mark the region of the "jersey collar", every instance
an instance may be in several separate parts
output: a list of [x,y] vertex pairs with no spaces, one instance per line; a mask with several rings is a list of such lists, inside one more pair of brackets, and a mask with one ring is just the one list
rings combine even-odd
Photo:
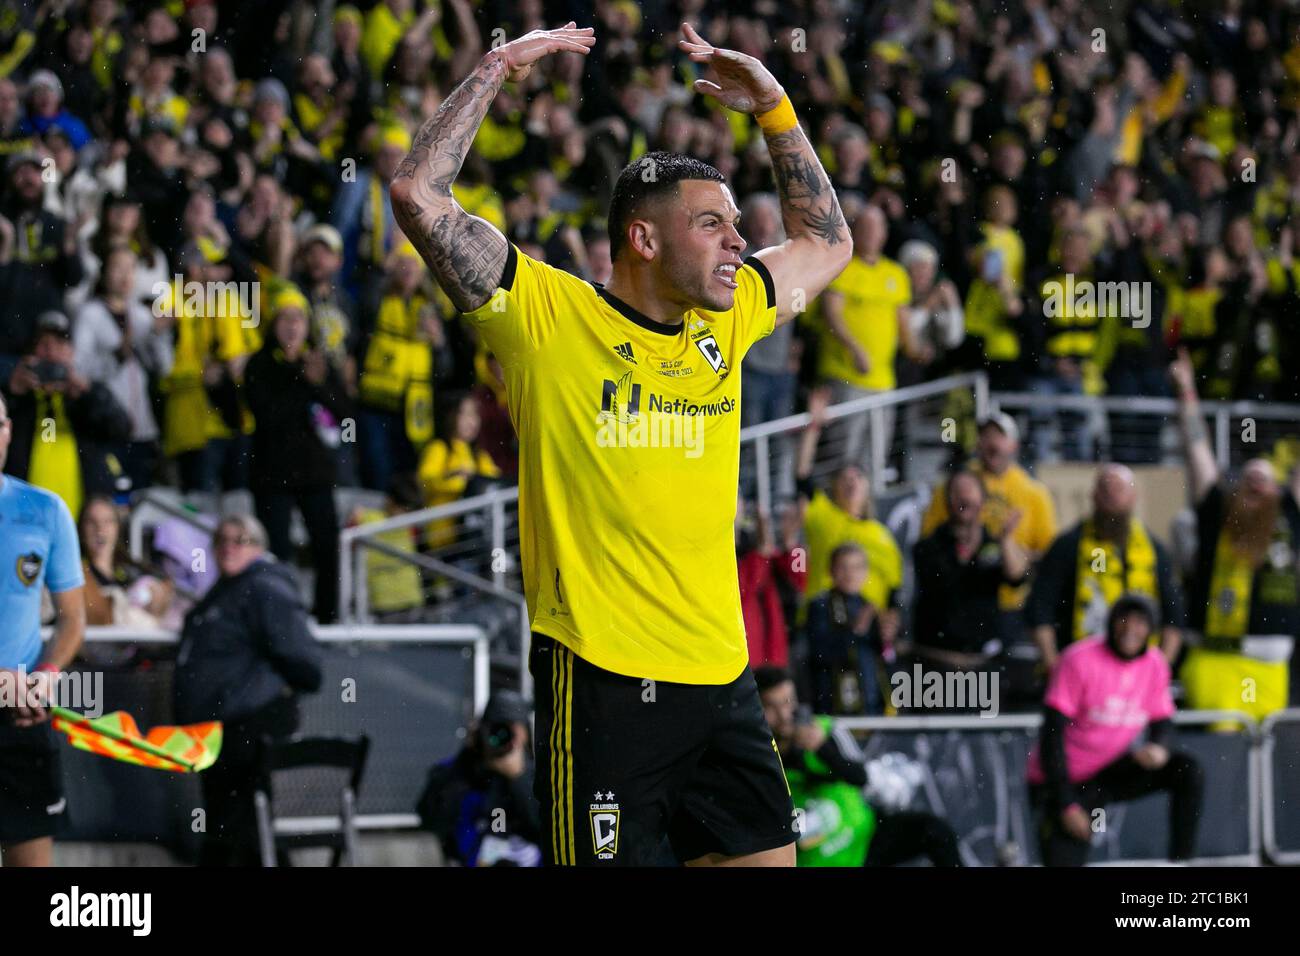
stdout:
[[685,329],[686,325],[685,321],[677,325],[666,324],[652,319],[611,293],[601,283],[591,282],[596,294],[625,318],[637,325],[649,331],[668,336],[675,336],[681,334]]

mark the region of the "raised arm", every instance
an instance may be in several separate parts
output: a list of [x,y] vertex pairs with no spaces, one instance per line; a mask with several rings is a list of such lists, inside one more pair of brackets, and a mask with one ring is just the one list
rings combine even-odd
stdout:
[[756,253],[773,277],[778,305],[776,322],[780,326],[806,307],[847,265],[852,253],[850,234],[831,183],[813,147],[797,121],[782,87],[758,59],[735,51],[712,47],[688,23],[682,25],[684,39],[678,44],[694,61],[712,67],[712,79],[695,80],[695,91],[713,96],[731,110],[753,114],[763,129],[772,161],[787,240]]
[[1193,365],[1186,349],[1180,349],[1178,357],[1170,366],[1170,373],[1178,393],[1180,426],[1183,438],[1187,470],[1194,503],[1199,503],[1210,489],[1218,482],[1220,475],[1214,454],[1210,446],[1196,391]]
[[455,200],[450,190],[491,102],[505,81],[518,82],[526,77],[537,60],[556,51],[586,53],[595,42],[592,28],[577,29],[573,21],[561,29],[531,32],[486,54],[472,73],[446,98],[433,118],[425,123],[414,139],[412,149],[396,170],[389,191],[396,221],[432,271],[439,285],[460,311],[469,311],[487,302],[501,278],[509,249],[506,238],[486,220],[468,214]]

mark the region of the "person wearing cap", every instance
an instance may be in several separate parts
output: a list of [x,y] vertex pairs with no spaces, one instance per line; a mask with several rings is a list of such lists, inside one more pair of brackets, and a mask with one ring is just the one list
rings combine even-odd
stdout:
[[1188,591],[1188,652],[1180,672],[1190,707],[1244,711],[1258,720],[1293,703],[1289,667],[1296,667],[1294,649],[1300,626],[1300,471],[1295,469],[1284,486],[1270,460],[1256,457],[1247,461],[1234,481],[1224,479],[1210,445],[1195,386],[1193,367],[1186,351],[1181,350],[1170,371],[1179,396],[1180,417],[1191,502],[1196,514],[1197,550]]
[[83,121],[66,110],[62,105],[63,91],[61,82],[54,73],[46,69],[38,69],[30,75],[27,87],[28,109],[21,130],[42,136],[50,127],[58,127],[66,134],[74,149],[79,151],[92,140],[91,134]]
[[355,356],[360,347],[360,331],[355,300],[342,288],[343,240],[336,228],[320,222],[303,233],[298,249],[299,268],[293,280],[311,304],[311,337],[340,374],[349,394],[355,394],[357,373]]
[[1029,757],[1027,774],[1031,798],[1042,819],[1039,833],[1042,862],[1048,866],[1082,866],[1087,860],[1093,833],[1100,829],[1107,806],[1163,791],[1169,793],[1169,860],[1186,861],[1194,858],[1204,785],[1203,770],[1193,756],[1172,748],[1174,704],[1170,692],[1169,662],[1149,641],[1161,623],[1155,605],[1145,596],[1125,593],[1112,604],[1103,632],[1075,642],[1064,651],[1046,692],[1041,737]]
[[[1045,485],[1035,479],[1018,463],[1019,429],[1014,418],[1005,412],[995,412],[980,421],[975,459],[968,467],[980,477],[986,495],[980,516],[993,538],[1000,537],[1005,524],[1014,512],[1020,515],[1011,539],[1028,553],[1032,565],[1049,548],[1057,532],[1055,508],[1051,495]],[[1022,614],[1027,588],[1004,585],[998,593],[1003,646],[1028,641]],[[945,483],[936,487],[922,522],[921,536],[931,535],[949,516],[947,488]]]
[[1098,469],[1093,491],[1093,512],[1055,540],[1039,564],[1025,611],[1026,620],[1048,670],[1055,668],[1062,650],[1074,642],[1102,631],[1110,606],[1123,593],[1138,593],[1158,604],[1162,622],[1158,643],[1171,667],[1177,657],[1184,616],[1182,593],[1168,551],[1136,515],[1138,492],[1135,476],[1125,465],[1109,464]]
[[529,730],[530,707],[517,692],[503,690],[495,692],[468,735],[468,743],[455,755],[432,766],[416,807],[423,827],[437,836],[445,859],[463,866],[541,866],[539,806],[532,793],[534,772]]
[[416,472],[422,451],[434,435],[433,385],[436,377],[445,377],[453,359],[437,307],[425,285],[426,274],[418,254],[406,241],[389,256],[386,281],[364,357],[359,382],[361,467],[364,486],[377,490],[387,487],[393,473]]
[[[1029,571],[1029,557],[1014,537],[1022,513],[1012,510],[994,536],[980,519],[987,495],[979,476],[969,469],[954,473],[945,486],[948,519],[931,534],[919,540],[913,551],[915,590],[909,654],[917,663],[943,673],[989,672],[999,681],[996,659],[1003,641],[999,607],[999,590],[1022,585]],[[959,701],[943,701],[944,709],[957,708]]]
[[290,285],[272,300],[269,328],[260,350],[250,358],[244,371],[243,392],[256,424],[251,443],[250,479],[257,515],[267,530],[270,550],[285,563],[293,560],[295,550],[290,535],[292,510],[298,508],[307,530],[315,576],[314,616],[322,623],[333,623],[338,613],[338,523],[333,494],[337,474],[334,450],[352,413],[341,378],[320,349],[310,341],[310,305],[300,291]]
[[86,494],[113,493],[120,466],[106,449],[131,439],[131,419],[103,383],[87,380],[76,365],[69,319],[61,313],[50,311],[39,317],[33,345],[16,367],[5,390],[12,427],[11,443],[5,467],[8,473],[38,487],[52,491],[64,501],[72,514],[79,514]]
[[19,357],[25,353],[32,341],[38,316],[48,311],[62,309],[64,294],[82,281],[83,271],[76,247],[76,234],[63,220],[44,208],[45,184],[42,177],[43,158],[35,153],[16,153],[8,158],[5,169],[8,189],[4,191],[4,202],[0,210],[0,300],[4,305],[4,320],[0,322],[0,388],[9,381]]

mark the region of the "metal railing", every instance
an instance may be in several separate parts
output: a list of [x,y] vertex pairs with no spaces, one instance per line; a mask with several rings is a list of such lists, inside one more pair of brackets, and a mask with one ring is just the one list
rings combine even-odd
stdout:
[[[1146,418],[1159,430],[1176,428],[1180,409],[1179,402],[1173,398],[1126,396],[1051,395],[1032,392],[995,392],[990,395],[991,405],[1004,411],[1017,413],[1023,427],[1028,419],[1029,429],[1022,428],[1022,438],[1041,427],[1042,413],[1072,412],[1088,418],[1088,424],[1084,426],[1097,441],[1100,460],[1108,460],[1113,457],[1125,427]],[[1300,426],[1300,405],[1246,401],[1201,401],[1201,414],[1212,424],[1208,435],[1219,467],[1225,470],[1240,462],[1232,456],[1236,446],[1252,444],[1263,448],[1267,443],[1253,431],[1250,440],[1233,441],[1233,421]],[[1148,429],[1142,429],[1142,438],[1146,438]]]
[[[479,627],[468,625],[352,625],[311,626],[311,633],[322,644],[343,648],[359,645],[362,655],[366,644],[402,646],[438,646],[463,647],[470,658],[471,678],[469,702],[475,715],[482,714],[490,693],[489,636]],[[86,641],[95,644],[176,645],[180,639],[178,633],[168,630],[121,627],[89,627],[86,632]],[[416,813],[399,812],[363,813],[356,818],[360,829],[375,830],[412,828],[420,825]],[[313,817],[285,817],[284,823],[296,832],[309,832],[323,823]],[[385,744],[383,740],[372,740],[372,751],[368,777],[379,771]],[[413,686],[409,675],[403,676],[393,672],[400,685],[413,693],[427,697],[433,690],[421,691]],[[326,699],[321,695],[308,695],[302,699],[306,707],[316,706]],[[132,701],[105,701],[112,710],[132,706]],[[449,702],[439,697],[438,704],[445,707]],[[366,798],[366,788],[362,788],[362,800]],[[308,722],[304,710],[304,726]],[[409,741],[389,741],[404,744]]]
[[1262,740],[1259,757],[1259,767],[1264,798],[1263,803],[1262,837],[1264,850],[1273,862],[1283,865],[1300,865],[1300,850],[1288,850],[1280,847],[1277,835],[1277,809],[1279,802],[1276,792],[1277,783],[1274,768],[1274,756],[1276,745],[1274,730],[1279,724],[1300,724],[1300,708],[1293,708],[1270,714],[1261,722],[1260,729]]
[[[1186,862],[1190,865],[1259,865],[1261,848],[1269,848],[1266,840],[1271,834],[1272,777],[1262,767],[1262,752],[1268,745],[1269,721],[1258,724],[1244,712],[1231,710],[1177,711],[1172,720],[1177,726],[1204,727],[1228,720],[1238,721],[1244,729],[1228,736],[1245,734],[1248,748],[1246,789],[1248,853],[1200,857]],[[1016,714],[991,717],[972,715],[904,715],[885,717],[834,717],[834,725],[849,731],[878,732],[1035,732],[1041,727],[1042,719],[1039,714]],[[1021,808],[1029,807],[1024,777],[1003,777],[993,782],[997,792],[995,802],[999,808],[999,825],[1008,825],[1013,794],[1022,797]],[[1133,859],[1118,861],[1098,861],[1090,865],[1158,865],[1166,861],[1158,859]],[[1300,710],[1273,715],[1277,719],[1300,719]],[[1279,862],[1300,862],[1300,853],[1282,858]],[[1269,857],[1278,859],[1270,849]]]
[[[487,596],[523,602],[522,584],[514,591],[518,556],[509,549],[511,532],[517,535],[518,487],[496,489],[474,497],[342,530],[340,538],[340,587],[342,620],[363,622],[371,620],[366,570],[366,550],[376,551],[455,580]],[[883,490],[889,451],[882,438],[883,413],[944,397],[956,392],[967,393],[975,416],[983,415],[989,403],[987,380],[983,373],[966,373],[858,399],[830,407],[826,415],[829,424],[864,415],[871,424],[871,440],[866,463],[878,490]],[[492,567],[492,581],[453,574],[449,562],[420,560],[415,554],[377,545],[376,538],[388,531],[420,528],[439,521],[452,521],[477,514],[490,529],[487,555],[477,554],[477,560]],[[772,477],[773,446],[778,439],[792,439],[808,425],[811,416],[804,412],[741,430],[742,484],[753,484],[758,507],[769,512],[774,500]],[[526,612],[520,630],[520,680],[527,687],[526,647],[528,622]],[[935,428],[936,445],[941,444]]]

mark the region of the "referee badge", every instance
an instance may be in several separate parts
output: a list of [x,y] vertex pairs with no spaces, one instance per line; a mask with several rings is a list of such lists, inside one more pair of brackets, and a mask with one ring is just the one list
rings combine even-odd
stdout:
[[38,553],[32,552],[28,554],[19,556],[16,563],[16,571],[19,579],[25,586],[30,587],[38,579],[43,563],[43,557]]
[[618,828],[620,812],[619,804],[613,801],[614,793],[597,791],[594,795],[595,801],[588,806],[593,843],[593,852],[597,860],[612,860],[617,853],[618,845]]

